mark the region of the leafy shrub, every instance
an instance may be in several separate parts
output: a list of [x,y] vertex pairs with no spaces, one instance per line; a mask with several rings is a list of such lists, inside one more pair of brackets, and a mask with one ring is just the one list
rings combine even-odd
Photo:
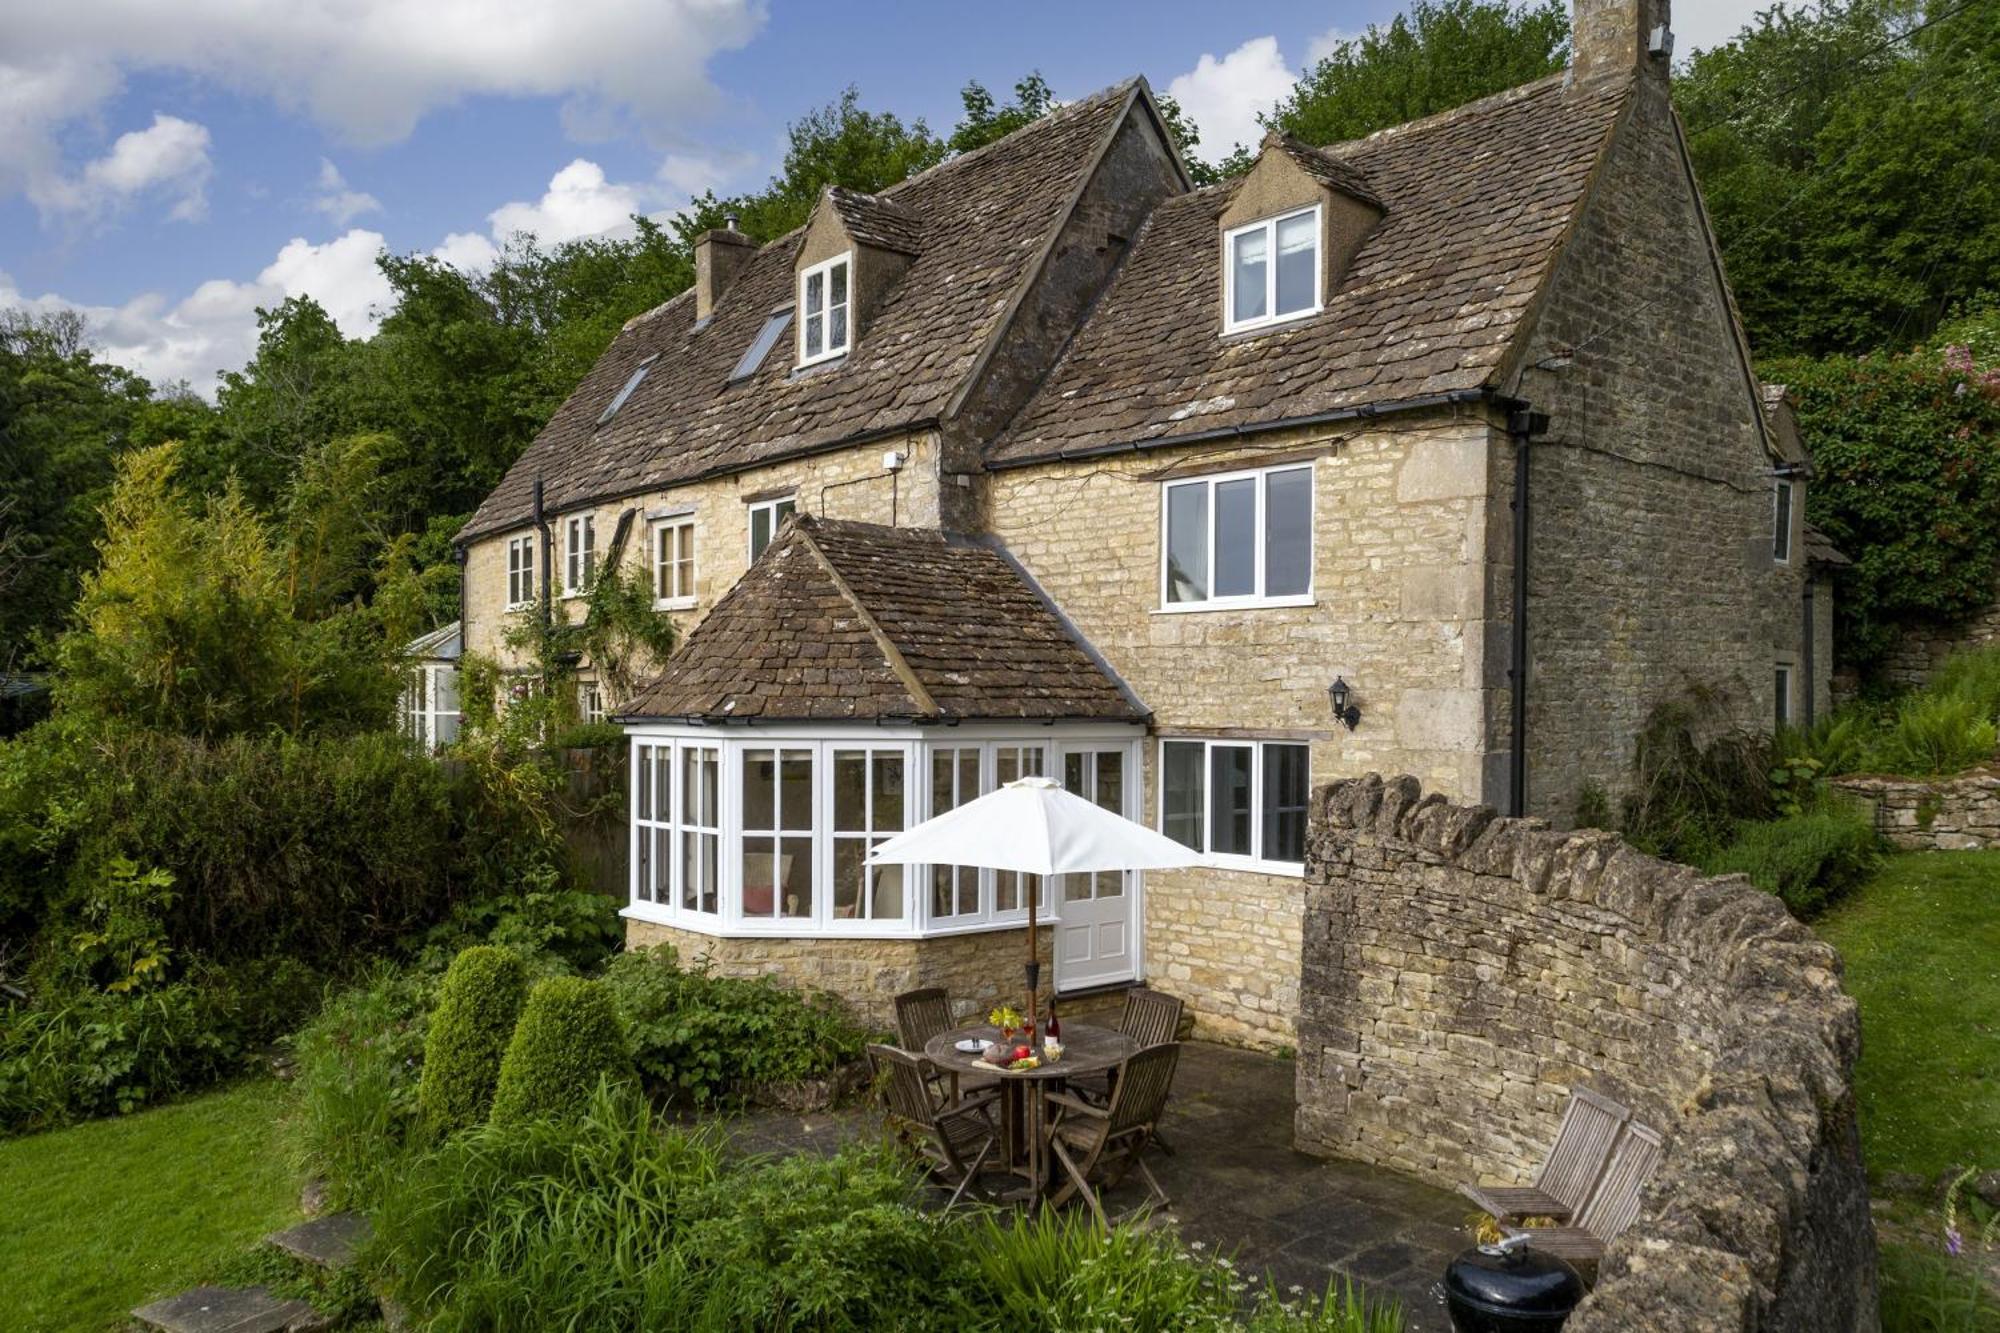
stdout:
[[459,902],[448,919],[430,930],[418,958],[427,966],[440,966],[472,943],[482,941],[514,951],[518,955],[577,971],[592,969],[614,952],[622,937],[619,902],[593,890],[569,888],[556,868],[542,863],[524,868],[512,893],[483,895]]
[[1746,822],[1739,825],[1735,840],[1704,858],[1702,868],[1710,874],[1744,873],[1762,889],[1778,895],[1795,915],[1809,916],[1863,881],[1882,862],[1881,842],[1869,813],[1841,797],[1824,795],[1802,812],[1767,822]]
[[326,1180],[335,1203],[350,1207],[371,1207],[397,1176],[406,1157],[420,1138],[419,1094],[428,1015],[437,979],[419,972],[394,970],[384,967],[361,983],[331,997],[319,1014],[292,1038],[298,1106],[293,1120],[301,1169]]
[[276,958],[230,968],[200,966],[178,981],[123,992],[83,989],[41,996],[33,1005],[0,1012],[0,1133],[17,1133],[52,1127],[93,1116],[127,1112],[240,1071],[257,1048],[302,1018],[318,991],[317,978],[301,964]]
[[1926,690],[1903,699],[1876,750],[1876,765],[1894,773],[1916,776],[1952,774],[1992,759],[2000,734],[1991,715],[1983,713],[1976,699]]
[[570,977],[552,977],[537,983],[530,993],[503,1057],[491,1113],[495,1123],[518,1123],[532,1119],[573,1117],[585,1109],[600,1081],[621,1081],[632,1072],[632,1059],[618,1012],[608,989],[600,982]]
[[528,982],[527,970],[517,955],[494,946],[475,946],[460,953],[450,966],[440,987],[437,1006],[429,1021],[419,1099],[424,1119],[434,1132],[449,1133],[484,1121],[491,1105],[501,1063],[519,1017]]
[[1696,865],[1732,839],[1739,821],[1769,818],[1774,809],[1769,780],[1771,750],[1768,738],[1736,731],[1703,742],[1696,735],[1696,714],[1690,705],[1678,702],[1657,706],[1637,739],[1634,788],[1624,801],[1622,825],[1627,840],[1646,852]]
[[747,980],[716,976],[705,969],[682,970],[671,947],[633,950],[613,957],[605,967],[604,982],[624,1017],[637,1068],[651,1087],[701,1103],[717,1101],[756,1083],[791,1082],[820,1076],[861,1057],[867,1036],[833,995],[785,990],[767,978]]
[[1775,758],[1782,765],[1808,760],[1823,778],[1863,771],[1871,766],[1874,756],[1876,721],[1869,711],[1859,705],[1850,705],[1822,716],[1809,728],[1786,728],[1777,733]]

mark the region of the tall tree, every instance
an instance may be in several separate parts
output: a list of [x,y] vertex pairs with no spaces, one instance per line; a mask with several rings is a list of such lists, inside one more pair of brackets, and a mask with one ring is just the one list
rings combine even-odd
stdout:
[[1568,57],[1569,17],[1566,0],[1540,0],[1516,9],[1503,0],[1419,0],[1385,27],[1372,24],[1362,36],[1343,41],[1302,76],[1291,92],[1261,120],[1311,144],[1327,144],[1353,139],[1529,82],[1563,68]]
[[1894,0],[1830,0],[1816,9],[1773,7],[1727,46],[1698,54],[1675,84],[1675,100],[1689,131],[1691,151],[1739,304],[1758,354],[1841,353],[1909,346],[1924,339],[1957,301],[2000,290],[2000,39],[2000,7],[1982,0],[1941,0],[1913,5]]
[[991,143],[1049,113],[1056,106],[1051,89],[1039,71],[1031,71],[1015,84],[1013,102],[998,107],[992,94],[977,80],[969,81],[961,92],[963,114],[946,144],[953,154],[967,152]]

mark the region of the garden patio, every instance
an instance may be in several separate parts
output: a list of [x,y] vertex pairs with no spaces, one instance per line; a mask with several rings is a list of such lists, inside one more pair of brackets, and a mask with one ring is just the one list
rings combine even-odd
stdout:
[[[1149,1155],[1148,1163],[1172,1199],[1157,1221],[1175,1226],[1184,1241],[1233,1256],[1241,1273],[1255,1284],[1267,1276],[1282,1292],[1295,1286],[1312,1295],[1349,1277],[1375,1296],[1400,1301],[1412,1333],[1449,1326],[1430,1292],[1450,1257],[1470,1243],[1466,1222],[1472,1207],[1464,1199],[1409,1177],[1360,1163],[1311,1157],[1292,1147],[1296,1066],[1290,1059],[1201,1042],[1186,1042],[1161,1132],[1175,1153]],[[766,1110],[743,1117],[732,1138],[739,1150],[767,1154],[826,1153],[881,1133],[882,1112],[870,1101],[837,1110],[803,1115]],[[1105,1206],[1115,1214],[1136,1210],[1148,1196],[1135,1176],[1107,1195]]]

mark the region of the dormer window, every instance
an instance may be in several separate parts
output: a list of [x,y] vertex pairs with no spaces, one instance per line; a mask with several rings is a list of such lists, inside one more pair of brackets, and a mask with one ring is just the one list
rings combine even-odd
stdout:
[[1232,229],[1224,235],[1225,307],[1225,333],[1250,330],[1318,313],[1321,308],[1321,219],[1318,205]]
[[799,277],[799,365],[805,366],[843,355],[849,350],[851,323],[850,317],[851,257],[849,252],[803,270]]
[[639,363],[596,421],[595,426],[601,427],[611,422],[646,376],[657,357],[657,353]]

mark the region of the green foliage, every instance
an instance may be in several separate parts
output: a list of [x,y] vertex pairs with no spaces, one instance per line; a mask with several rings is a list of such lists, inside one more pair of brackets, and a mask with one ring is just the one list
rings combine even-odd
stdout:
[[1674,702],[1657,706],[1637,739],[1634,786],[1623,802],[1623,830],[1628,841],[1643,851],[1698,865],[1733,839],[1740,821],[1768,819],[1773,812],[1768,740],[1736,731],[1704,741],[1697,736],[1696,721],[1707,701],[1698,696],[1690,702]]
[[1975,700],[1951,694],[1920,691],[1899,702],[1893,721],[1875,747],[1875,766],[1895,773],[1916,776],[1952,774],[1992,759],[2000,734],[1990,713],[1983,712]]
[[502,1061],[491,1113],[495,1123],[516,1124],[535,1119],[572,1117],[583,1113],[600,1082],[620,1083],[632,1074],[632,1058],[619,1015],[609,990],[600,982],[571,977],[553,977],[537,983],[529,995]]
[[432,1132],[446,1134],[483,1122],[491,1106],[501,1064],[526,997],[529,975],[519,956],[501,947],[475,946],[460,953],[451,964],[440,987],[438,1002],[428,1027],[418,1104]]
[[823,993],[806,994],[781,988],[766,977],[753,980],[719,977],[704,969],[682,970],[671,947],[663,946],[617,954],[606,966],[603,982],[623,1017],[638,1070],[651,1088],[701,1104],[736,1095],[756,1084],[793,1082],[824,1075],[861,1057],[867,1036],[836,998]]
[[581,971],[592,969],[613,954],[622,940],[621,901],[590,889],[566,888],[558,872],[549,866],[525,868],[513,893],[483,895],[460,901],[448,919],[432,930],[418,956],[426,964],[440,966],[471,942],[483,941],[538,961],[547,969]]
[[1328,144],[1359,138],[1377,130],[1446,110],[1557,72],[1566,63],[1570,8],[1559,0],[1542,0],[1516,8],[1501,0],[1417,0],[1385,27],[1371,24],[1364,35],[1338,42],[1262,120],[1311,144]]
[[422,1138],[419,1099],[429,1014],[438,979],[422,972],[392,970],[384,967],[356,985],[338,993],[292,1038],[297,1104],[292,1121],[296,1163],[305,1173],[326,1180],[333,1201],[341,1207],[366,1208],[380,1200]]
[[273,1039],[307,1013],[318,987],[309,969],[284,959],[271,959],[227,969],[201,966],[179,980],[129,992],[83,990],[40,993],[31,1005],[0,1012],[0,1134],[35,1131],[98,1115],[127,1112],[240,1071],[257,1046]]
[[1870,813],[1843,798],[1827,793],[1802,810],[1770,821],[1740,823],[1734,841],[1705,857],[1701,867],[1710,874],[1744,873],[1760,888],[1779,896],[1790,910],[1801,917],[1811,916],[1865,880],[1880,864],[1884,853]]
[[963,114],[947,142],[947,148],[953,154],[968,152],[994,142],[1048,114],[1055,106],[1052,90],[1039,71],[1031,71],[1014,85],[1014,101],[1003,107],[997,106],[992,94],[977,80],[969,81],[961,91]]
[[1949,775],[1993,761],[2000,738],[2000,648],[1965,649],[1944,660],[1928,685],[1890,702],[1858,701],[1820,719],[1810,731],[1788,730],[1779,737],[1779,769],[1772,775],[1810,772],[1816,776],[1870,771],[1910,777]]
[[2000,539],[2000,390],[1984,385],[1975,371],[1952,368],[1931,357],[1875,355],[1862,358],[1783,361],[1765,367],[1767,377],[1790,384],[1803,434],[1813,453],[1817,476],[1808,494],[1808,514],[1855,563],[1843,573],[1836,608],[1840,658],[1866,669],[1879,659],[1903,625],[1950,623],[1970,615],[1992,600]]
[[2000,1299],[1988,1288],[1974,1263],[1954,1258],[1929,1245],[1885,1240],[1878,1249],[1881,1328],[1894,1333],[2000,1333]]
[[1837,0],[1815,6],[1777,6],[1758,12],[1734,42],[1698,55],[1675,79],[1674,100],[1689,133],[1690,150],[1752,345],[1764,353],[1826,354],[1904,348],[1924,338],[1957,298],[1992,288],[2000,253],[2000,155],[1992,151],[2000,125],[1992,90],[2000,81],[2000,13],[1992,5]]
[[[182,735],[210,738],[267,730],[347,732],[386,725],[398,684],[385,659],[338,617],[302,619],[300,595],[320,596],[345,587],[334,550],[287,558],[275,549],[263,522],[237,488],[229,487],[199,510],[174,489],[177,447],[164,445],[126,455],[106,511],[100,566],[85,578],[73,625],[57,643],[55,695],[59,709]],[[318,561],[310,590],[302,581],[308,561]],[[337,507],[328,520],[338,522],[346,509]]]
[[102,989],[113,994],[136,990],[165,980],[172,951],[161,916],[173,904],[173,875],[161,870],[142,871],[124,857],[114,856],[105,867],[100,881],[80,905],[81,925],[57,946],[63,951],[54,958],[44,977],[52,973],[73,986]]

